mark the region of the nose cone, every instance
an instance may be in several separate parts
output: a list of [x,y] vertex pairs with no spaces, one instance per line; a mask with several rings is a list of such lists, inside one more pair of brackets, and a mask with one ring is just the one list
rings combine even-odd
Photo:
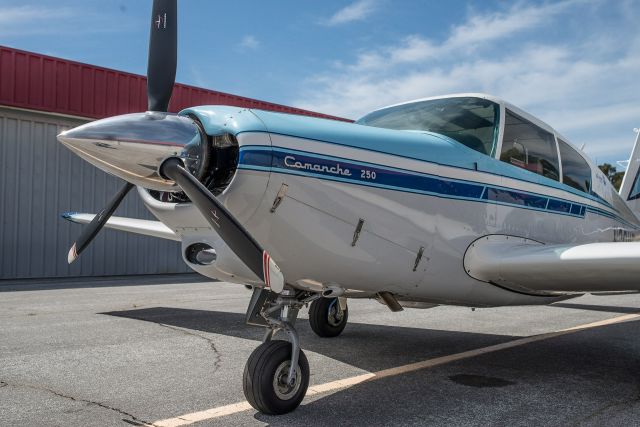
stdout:
[[189,162],[199,162],[199,154],[203,139],[197,126],[190,118],[165,113],[148,112],[123,115],[95,121],[61,133],[58,137],[59,141],[85,160],[106,172],[143,187],[162,191],[174,191],[178,190],[174,182],[163,178],[158,173],[159,165],[168,157],[189,157]]

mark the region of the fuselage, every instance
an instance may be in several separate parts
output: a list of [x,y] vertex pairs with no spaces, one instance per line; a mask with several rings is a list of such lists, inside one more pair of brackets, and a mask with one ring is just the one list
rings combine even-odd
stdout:
[[[513,106],[485,95],[460,95],[465,98],[489,99],[496,107],[494,138],[491,148],[471,149],[450,136],[423,130],[398,130],[269,112],[216,106],[192,108],[181,112],[198,118],[207,134],[233,133],[240,147],[236,173],[219,198],[268,251],[283,271],[288,285],[314,291],[329,286],[372,293],[388,290],[400,300],[478,306],[545,304],[565,297],[547,292],[516,292],[470,278],[463,268],[464,253],[477,238],[492,234],[524,237],[544,243],[582,243],[633,239],[640,228],[638,221],[601,172],[583,154],[591,176],[585,192],[564,182],[560,160],[557,180],[520,165],[515,153],[507,163],[502,148],[505,131],[505,117],[511,113],[558,139],[566,140],[549,126]],[[211,277],[250,283],[255,278],[214,233],[192,205],[158,202],[146,190],[138,189],[150,211],[182,237],[183,249],[195,242],[206,242],[218,252],[216,261],[208,265],[189,264],[194,270]],[[527,145],[522,138],[517,144]]]

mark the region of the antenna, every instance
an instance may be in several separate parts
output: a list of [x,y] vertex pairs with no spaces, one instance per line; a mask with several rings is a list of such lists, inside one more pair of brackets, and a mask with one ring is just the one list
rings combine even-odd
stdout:
[[618,165],[624,169],[627,169],[629,165],[630,161],[631,160],[620,160],[616,162]]

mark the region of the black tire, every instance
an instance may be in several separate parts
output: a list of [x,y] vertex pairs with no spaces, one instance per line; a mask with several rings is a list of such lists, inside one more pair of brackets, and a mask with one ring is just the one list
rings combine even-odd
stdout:
[[286,380],[282,375],[288,371],[291,357],[292,346],[290,342],[279,340],[264,342],[252,352],[245,366],[243,377],[243,388],[246,399],[256,410],[268,415],[279,415],[293,411],[299,406],[305,395],[308,387],[310,374],[308,362],[304,353],[300,349],[296,382],[295,387],[288,387],[280,381],[281,386],[276,390],[276,376]]
[[346,326],[348,319],[348,306],[342,312],[337,298],[319,298],[311,303],[309,311],[309,319],[312,330],[320,337],[335,337],[341,334]]

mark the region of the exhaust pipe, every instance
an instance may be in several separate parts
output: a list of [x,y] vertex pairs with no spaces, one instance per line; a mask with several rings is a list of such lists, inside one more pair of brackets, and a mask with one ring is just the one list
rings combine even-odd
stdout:
[[321,292],[322,296],[326,298],[334,298],[342,296],[344,294],[345,290],[341,287],[335,285],[331,285],[327,287]]
[[397,300],[394,295],[386,291],[384,291],[377,294],[382,301],[392,312],[396,312],[403,311],[403,308]]

